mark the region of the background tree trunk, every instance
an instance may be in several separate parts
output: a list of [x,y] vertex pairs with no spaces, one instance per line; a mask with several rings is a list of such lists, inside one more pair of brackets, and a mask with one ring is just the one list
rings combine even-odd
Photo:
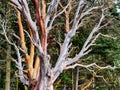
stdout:
[[75,81],[74,78],[74,70],[72,68],[72,90],[74,90],[75,87],[73,86],[75,86],[74,81]]
[[11,66],[10,54],[11,50],[11,47],[8,43],[7,47],[8,47],[7,51],[6,64],[6,75],[5,86],[5,90],[10,90],[10,78]]
[[75,86],[75,90],[78,90],[78,86],[79,74],[79,67],[76,67],[76,77]]
[[63,90],[66,90],[66,86],[65,84]]

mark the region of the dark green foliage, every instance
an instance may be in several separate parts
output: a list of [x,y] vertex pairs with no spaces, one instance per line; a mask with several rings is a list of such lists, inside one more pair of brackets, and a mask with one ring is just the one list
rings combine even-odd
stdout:
[[116,50],[119,48],[115,46],[117,45],[116,44],[115,40],[114,40],[110,38],[104,38],[102,37],[96,40],[96,46],[93,47],[93,49],[92,53],[97,54],[103,55],[104,56],[108,55],[109,51]]
[[59,78],[61,81],[59,85],[57,86],[57,90],[62,90],[60,89],[64,88],[65,84],[67,89],[68,87],[69,89],[70,90],[70,89],[72,85],[71,75],[71,71],[64,71],[64,72],[60,74]]
[[117,7],[119,7],[120,3],[115,4],[115,2],[109,9],[109,10],[111,14],[115,19],[120,20],[120,15],[118,11],[117,13]]
[[63,82],[65,84],[71,84],[72,82],[71,77],[70,79],[71,74],[70,71],[65,72],[61,73],[60,78]]

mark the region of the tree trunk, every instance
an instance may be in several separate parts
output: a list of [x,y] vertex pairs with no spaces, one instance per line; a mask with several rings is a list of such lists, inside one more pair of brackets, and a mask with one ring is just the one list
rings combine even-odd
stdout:
[[11,48],[9,44],[8,47],[7,51],[6,64],[6,75],[5,86],[5,90],[10,90],[10,74],[11,70],[10,72],[11,68],[11,64],[10,55]]
[[76,77],[75,86],[75,90],[78,90],[78,86],[79,74],[79,67],[76,67]]
[[18,90],[18,77],[16,77],[16,90]]
[[53,84],[49,83],[52,81],[49,81],[48,77],[46,75],[41,81],[40,83],[39,90],[53,90]]
[[65,84],[63,90],[66,90],[66,86]]
[[74,77],[74,70],[72,68],[72,90],[74,90],[75,87],[74,80],[75,82]]
[[49,81],[47,81],[47,77],[44,78],[44,80],[43,78],[38,86],[37,84],[34,90],[53,90],[53,84],[49,84]]
[[[52,76],[53,74],[50,68],[48,62],[45,66],[44,63],[41,59],[41,61],[40,65],[41,63],[40,67],[39,78],[36,86],[34,90],[53,90]],[[48,68],[49,68],[49,69],[48,70]]]

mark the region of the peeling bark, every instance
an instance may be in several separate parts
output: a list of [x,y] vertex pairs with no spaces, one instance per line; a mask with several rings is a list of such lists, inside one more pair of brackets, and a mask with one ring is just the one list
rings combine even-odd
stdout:
[[[70,18],[70,11],[71,11],[73,7],[72,6],[73,0],[68,0],[67,4],[64,6],[61,5],[61,0],[51,0],[47,7],[46,4],[45,0],[40,1],[38,0],[31,0],[34,5],[35,21],[32,20],[31,14],[29,9],[27,0],[10,0],[12,4],[15,8],[17,12],[18,23],[19,31],[19,38],[21,46],[19,46],[23,49],[21,49],[13,42],[9,40],[5,31],[5,23],[3,26],[3,32],[8,43],[12,45],[15,49],[18,57],[17,61],[14,60],[18,69],[19,73],[19,77],[22,83],[33,89],[34,90],[53,90],[53,85],[56,80],[60,74],[63,70],[68,69],[74,68],[78,66],[86,68],[95,67],[101,69],[114,69],[117,67],[113,67],[109,66],[103,67],[99,66],[95,63],[87,65],[80,64],[76,63],[84,56],[88,54],[91,50],[91,46],[94,45],[96,39],[102,34],[98,33],[98,31],[103,27],[107,25],[107,24],[102,25],[102,21],[103,22],[105,18],[104,11],[106,10],[102,5],[100,6],[94,5],[90,7],[87,7],[87,0],[83,0],[75,1],[73,2],[77,2],[75,6],[75,12],[72,18]],[[51,58],[47,52],[47,44],[48,44],[47,40],[49,32],[54,27],[54,23],[56,19],[57,18],[61,15],[62,17],[62,14],[65,14],[65,25],[64,30],[66,31],[65,36],[65,38],[62,44],[60,44],[60,53],[54,67],[50,67],[52,66],[50,62]],[[98,9],[102,11],[101,12],[99,20],[93,28],[87,38],[78,54],[77,54],[73,57],[69,57],[72,37],[74,36],[79,28],[79,26],[81,26],[83,22],[83,18],[87,16],[92,15],[94,14],[94,10],[98,10]],[[26,62],[25,62],[28,67],[26,71],[27,72],[24,72],[22,62],[23,57],[22,56],[20,50],[21,50],[23,55]],[[27,26],[29,30],[24,30],[24,28],[21,21],[21,15],[22,15],[26,22],[26,26]],[[29,37],[30,43],[29,47],[26,46],[25,35],[24,37],[25,34]],[[62,10],[59,6],[59,3],[62,8]],[[39,29],[41,33],[39,35]],[[26,74],[27,78],[24,78]],[[27,52],[27,49],[31,49],[29,50]],[[71,21],[69,20],[72,19]],[[78,79],[76,82],[77,83]]]

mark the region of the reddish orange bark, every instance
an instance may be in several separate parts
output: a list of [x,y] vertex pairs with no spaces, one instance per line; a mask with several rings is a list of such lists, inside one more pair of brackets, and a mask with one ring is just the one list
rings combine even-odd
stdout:
[[45,42],[46,34],[44,25],[44,21],[42,15],[39,4],[39,0],[32,0],[33,4],[34,4],[35,12],[35,17],[40,28],[41,32],[41,44],[44,51],[45,48]]
[[[30,42],[30,55],[27,53],[24,54],[25,58],[25,62],[28,66],[28,69],[23,71],[25,72],[23,73],[27,74],[28,78],[29,76],[31,86],[32,86],[33,89],[35,85],[35,81],[34,83],[33,79],[36,79],[37,73],[39,67],[39,63],[40,63],[39,57],[38,56],[35,60],[35,66],[33,65],[34,61],[34,52],[35,52],[34,48],[35,48],[32,42]],[[18,21],[17,21],[19,29],[19,33],[20,37],[21,47],[23,50],[27,50],[26,43],[25,44],[26,41],[25,40],[23,26],[21,20],[21,16],[19,11],[14,7],[17,13],[17,17]],[[32,38],[32,33],[30,27],[29,29],[29,24],[28,26],[30,35]]]

